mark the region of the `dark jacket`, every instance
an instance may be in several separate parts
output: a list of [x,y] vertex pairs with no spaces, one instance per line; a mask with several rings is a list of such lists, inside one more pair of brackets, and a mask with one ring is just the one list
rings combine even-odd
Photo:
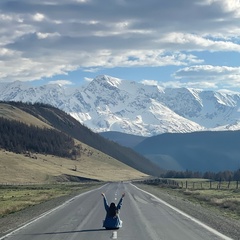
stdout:
[[106,217],[103,223],[103,227],[105,227],[107,229],[117,229],[121,227],[122,227],[122,221],[120,219],[119,214],[119,210],[121,209],[123,198],[120,199],[118,205],[116,207],[117,215],[113,217],[114,216],[109,216],[109,210],[110,206],[109,206],[106,198],[104,195],[103,199],[104,201],[104,205],[106,212]]

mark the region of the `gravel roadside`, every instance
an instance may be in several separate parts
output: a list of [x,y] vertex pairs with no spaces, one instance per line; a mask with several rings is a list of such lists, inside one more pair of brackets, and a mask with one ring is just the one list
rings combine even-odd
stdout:
[[56,198],[50,200],[34,206],[32,206],[18,212],[13,213],[8,215],[8,216],[1,218],[0,219],[0,237],[1,237],[5,235],[9,232],[13,231],[13,230],[18,228],[45,213],[59,206],[65,202],[69,200],[80,193],[76,194],[77,193],[66,196],[63,196]]
[[[175,207],[199,220],[209,226],[215,229],[225,235],[235,240],[240,240],[240,221],[230,219],[225,217],[219,213],[211,211],[203,207],[199,204],[194,204],[191,202],[187,201],[183,198],[171,195],[164,191],[160,191],[153,187],[145,185],[138,185],[138,187],[151,193],[165,201]],[[60,197],[51,200],[34,206],[13,214],[11,214],[6,217],[0,219],[0,237],[1,237],[32,220],[42,214],[62,204],[78,194],[72,194],[72,195]]]
[[208,209],[204,207],[199,204],[195,204],[181,197],[171,195],[165,191],[160,191],[160,190],[150,186],[142,184],[137,184],[138,187],[158,197],[164,201],[191,216],[205,224],[221,233],[235,240],[240,240],[240,221],[228,218],[221,214],[221,212]]

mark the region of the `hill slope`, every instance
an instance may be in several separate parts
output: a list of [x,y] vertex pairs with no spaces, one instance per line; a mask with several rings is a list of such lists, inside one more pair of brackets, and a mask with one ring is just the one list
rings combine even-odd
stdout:
[[35,116],[42,119],[56,129],[67,134],[76,139],[106,154],[136,169],[145,173],[153,175],[158,175],[161,169],[154,164],[150,161],[131,149],[119,145],[102,137],[98,134],[93,132],[89,129],[81,124],[75,119],[68,114],[59,109],[51,106],[47,106],[43,104],[33,104],[35,105],[20,103],[16,103],[12,102],[11,104],[16,105],[21,109],[25,111],[30,113]]
[[138,144],[143,141],[146,137],[129,134],[119,132],[109,131],[111,132],[106,132],[98,133],[105,138],[115,142],[123,146],[133,148]]
[[[82,152],[78,160],[81,162],[87,155],[88,157],[88,161],[92,161],[91,168],[89,166],[83,171],[87,172],[90,171],[94,172],[92,178],[96,178],[94,175],[97,176],[99,171],[101,171],[101,175],[107,175],[111,172],[115,172],[118,170],[114,167],[114,171],[109,168],[109,173],[107,170],[107,165],[111,166],[113,162],[108,159],[114,160],[117,165],[122,164],[118,171],[122,172],[123,180],[125,175],[130,176],[129,169],[131,169],[133,178],[137,176],[141,176],[145,175],[133,169],[136,169],[147,174],[157,174],[161,168],[158,168],[147,159],[136,153],[130,149],[122,147],[117,144],[107,140],[83,126],[76,120],[69,115],[58,109],[53,107],[41,104],[29,104],[10,102],[12,103],[0,103],[0,116],[11,120],[16,119],[27,124],[34,124],[36,118],[37,126],[56,129],[74,138],[77,144],[81,144]],[[105,163],[106,170],[103,172],[100,168],[108,158],[107,164]],[[88,150],[89,148],[94,149],[94,152],[97,151],[97,155],[95,155],[92,150]],[[96,157],[102,153],[104,157]],[[76,168],[78,169],[82,168],[82,165]],[[128,173],[124,175],[124,171],[128,171]],[[88,146],[84,149],[83,145]],[[103,176],[98,179],[104,179]],[[96,159],[102,160],[97,162]],[[89,155],[94,155],[94,158]],[[74,171],[75,175],[76,171]],[[105,179],[109,177],[105,177]]]
[[84,181],[88,180],[105,181],[120,181],[134,179],[138,179],[146,176],[145,174],[138,171],[94,149],[93,149],[86,145],[85,148],[93,153],[90,157],[86,154],[81,156],[81,158],[76,161],[51,155],[33,154],[31,156],[0,150],[0,183],[15,183],[19,184],[30,183],[60,182],[65,181]]

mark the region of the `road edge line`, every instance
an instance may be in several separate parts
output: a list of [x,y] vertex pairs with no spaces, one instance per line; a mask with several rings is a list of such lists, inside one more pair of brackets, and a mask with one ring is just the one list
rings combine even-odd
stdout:
[[225,240],[235,240],[223,234],[212,228],[195,218],[182,211],[166,202],[158,197],[138,187],[131,183],[130,184],[139,190],[153,197],[163,204],[177,212],[193,221],[199,225],[203,227],[209,231],[217,236],[218,236]]
[[36,222],[46,216],[50,214],[60,208],[72,201],[76,198],[77,198],[83,195],[100,189],[106,185],[108,184],[106,184],[96,189],[93,189],[89,191],[81,193],[82,194],[77,195],[66,201],[60,205],[42,214],[38,217],[34,218],[28,222],[12,231],[10,230],[11,231],[7,234],[1,237],[0,236],[0,240],[3,240],[8,237],[14,234],[24,228],[35,222]]

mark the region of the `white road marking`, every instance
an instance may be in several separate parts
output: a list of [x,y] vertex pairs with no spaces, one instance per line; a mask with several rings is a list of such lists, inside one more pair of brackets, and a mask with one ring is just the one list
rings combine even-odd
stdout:
[[1,237],[0,236],[0,240],[3,240],[8,237],[14,234],[20,230],[26,227],[35,222],[36,222],[42,218],[50,214],[60,208],[69,203],[75,199],[79,197],[89,193],[97,190],[103,188],[106,184],[96,189],[91,190],[80,194],[68,200],[62,204],[55,208],[51,210],[44,213],[38,217],[34,219],[33,219],[29,222],[18,228],[5,235]]
[[117,231],[115,231],[112,233],[112,237],[110,238],[114,239],[117,239]]
[[206,225],[200,221],[189,215],[178,209],[164,201],[163,200],[148,192],[143,190],[132,184],[130,184],[139,190],[151,196],[160,202],[172,209],[184,216],[188,218],[204,228],[211,232],[217,236],[222,238],[224,240],[234,240],[231,238],[226,236],[214,229]]

